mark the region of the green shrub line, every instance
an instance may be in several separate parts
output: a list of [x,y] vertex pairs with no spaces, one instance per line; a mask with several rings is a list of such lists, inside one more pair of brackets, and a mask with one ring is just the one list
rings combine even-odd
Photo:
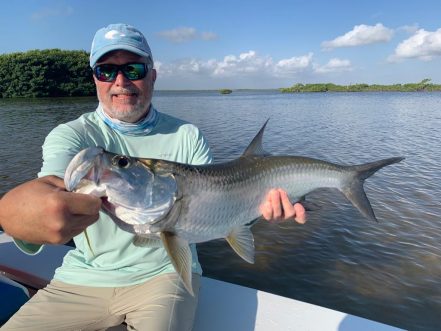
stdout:
[[77,96],[91,96],[96,94],[92,76],[92,71],[89,65],[89,55],[86,51],[51,49],[44,50],[34,50],[0,55],[0,97],[5,98],[28,97],[54,97]]
[[299,83],[287,88],[280,88],[279,90],[283,93],[291,93],[314,92],[400,92],[441,91],[441,85],[433,84],[431,83],[431,79],[427,78],[418,83],[394,84],[390,85],[386,85],[372,84],[374,85],[364,84],[338,85],[331,83],[303,84]]

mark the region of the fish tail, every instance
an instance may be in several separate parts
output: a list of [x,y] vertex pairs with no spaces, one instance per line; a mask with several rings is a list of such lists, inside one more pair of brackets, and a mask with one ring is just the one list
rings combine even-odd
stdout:
[[370,203],[363,188],[364,180],[368,178],[383,167],[402,161],[404,157],[394,157],[360,165],[352,166],[348,167],[348,169],[352,175],[341,190],[348,200],[367,218],[378,222]]

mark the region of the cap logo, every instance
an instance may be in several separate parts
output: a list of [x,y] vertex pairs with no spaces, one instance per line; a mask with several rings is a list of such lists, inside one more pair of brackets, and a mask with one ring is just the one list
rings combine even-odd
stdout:
[[127,36],[125,34],[120,32],[116,30],[111,30],[106,33],[104,37],[107,39],[115,39],[119,37],[123,37]]

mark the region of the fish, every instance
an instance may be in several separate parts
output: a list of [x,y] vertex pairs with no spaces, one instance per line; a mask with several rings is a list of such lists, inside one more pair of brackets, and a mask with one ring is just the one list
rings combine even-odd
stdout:
[[263,135],[267,120],[241,156],[228,162],[200,165],[192,165],[159,159],[140,158],[112,153],[98,146],[86,148],[73,157],[66,170],[64,180],[67,191],[90,194],[103,198],[102,209],[123,230],[134,234],[134,244],[138,246],[163,244],[175,269],[189,293],[193,294],[191,279],[192,256],[189,244],[225,238],[236,253],[247,262],[254,263],[254,238],[250,228],[260,217],[259,208],[271,188],[282,188],[287,192],[291,202],[303,201],[306,195],[318,189],[331,188],[339,190],[363,216],[370,220],[378,222],[363,187],[364,181],[382,168],[402,161],[404,157],[393,157],[358,165],[341,165],[314,158],[286,155],[272,155],[263,150]]

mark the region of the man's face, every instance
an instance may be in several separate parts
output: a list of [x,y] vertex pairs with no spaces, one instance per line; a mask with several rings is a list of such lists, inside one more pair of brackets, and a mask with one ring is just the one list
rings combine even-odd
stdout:
[[[104,82],[100,81],[94,76],[98,99],[102,105],[105,112],[112,118],[127,122],[133,123],[145,116],[148,111],[152,98],[153,88],[156,77],[156,73],[155,69],[150,69],[146,76],[142,79],[132,81],[125,77],[122,72],[118,72],[116,79],[111,82]],[[106,54],[98,60],[97,64],[112,64],[121,65],[129,63],[147,63],[147,59],[130,52],[121,50],[117,50]]]

